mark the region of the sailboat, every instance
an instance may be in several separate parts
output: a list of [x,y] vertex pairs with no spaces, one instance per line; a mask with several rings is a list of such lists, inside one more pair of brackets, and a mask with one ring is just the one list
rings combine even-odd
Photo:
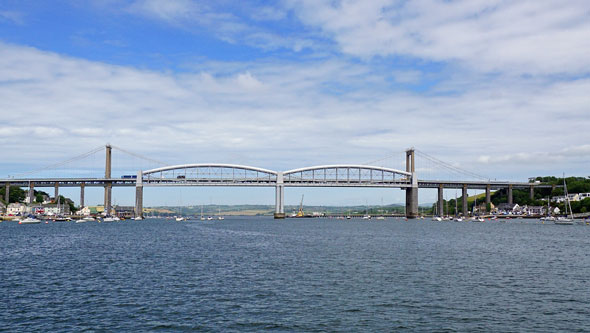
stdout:
[[457,193],[455,193],[455,218],[454,220],[458,222],[462,222],[463,220],[463,218],[458,216],[458,212],[457,197]]
[[217,219],[220,220],[224,220],[224,218],[222,215],[221,217],[220,210],[219,208],[218,210],[218,215]]
[[485,220],[477,215],[476,216],[477,198],[477,192],[476,195],[474,199],[474,205],[472,211],[472,215],[473,215],[471,219],[472,222],[484,222]]
[[200,220],[205,220],[205,217],[203,215],[203,205],[201,205],[201,211]]
[[[566,212],[564,217],[561,216],[557,218],[558,219],[554,221],[554,224],[559,225],[573,225],[574,221],[573,220],[573,215],[569,198],[567,190],[567,187],[565,179],[565,174],[563,179],[564,185],[564,191],[565,199],[567,204],[565,207]],[[568,207],[569,209],[569,213],[572,215],[568,215]]]

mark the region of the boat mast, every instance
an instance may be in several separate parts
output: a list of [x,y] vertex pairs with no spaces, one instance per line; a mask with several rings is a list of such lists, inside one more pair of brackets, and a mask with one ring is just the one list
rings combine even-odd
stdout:
[[[571,207],[570,201],[569,200],[569,196],[567,191],[567,187],[565,178],[565,174],[563,174],[564,189],[565,199],[566,197],[567,206],[565,206],[566,212],[566,217],[570,216],[569,215],[573,218],[573,213]],[[568,206],[569,208],[569,213],[570,213],[568,216]]]

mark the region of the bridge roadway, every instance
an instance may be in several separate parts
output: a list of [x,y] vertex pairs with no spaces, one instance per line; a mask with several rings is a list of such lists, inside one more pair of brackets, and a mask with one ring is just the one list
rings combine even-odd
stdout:
[[[42,188],[55,187],[56,183],[60,187],[79,187],[83,184],[87,187],[103,187],[107,184],[119,187],[137,186],[137,178],[39,178],[11,179],[0,179],[0,186],[11,185],[9,186],[27,187],[31,185]],[[143,178],[143,186],[254,186],[273,187],[277,184],[275,178],[266,181],[242,179],[192,179],[188,178],[178,179],[171,179]],[[460,181],[426,180],[418,179],[418,188],[438,188],[442,185],[446,189],[461,189],[466,185],[468,189],[478,189],[485,190],[488,184],[493,191],[510,187],[521,189],[536,188],[553,188],[554,186],[545,184],[522,182],[496,181]],[[406,182],[390,183],[370,183],[353,180],[348,180],[340,182],[304,181],[289,181],[285,180],[284,184],[288,187],[370,187],[403,188],[411,186]]]
[[[252,179],[242,178],[213,179],[201,178],[180,178],[152,177],[148,176],[141,176],[140,182],[137,178],[40,178],[18,179],[0,179],[0,186],[5,186],[8,190],[9,186],[29,187],[32,191],[35,187],[44,188],[51,187],[55,188],[55,197],[59,192],[59,187],[80,187],[80,206],[84,206],[84,187],[136,187],[136,205],[137,215],[141,215],[143,208],[143,186],[244,186],[267,187],[278,187],[276,176],[270,177],[266,176]],[[490,201],[490,191],[508,188],[509,192],[508,202],[512,204],[512,188],[529,189],[532,197],[536,188],[550,188],[554,186],[536,183],[497,181],[453,181],[431,180],[417,180],[417,188],[439,189],[438,207],[443,207],[442,189],[463,189],[463,198],[467,198],[466,189],[480,189],[486,191],[486,202]],[[299,179],[284,179],[281,188],[277,189],[277,217],[281,217],[284,196],[282,187],[361,187],[410,189],[412,185],[409,179],[401,178],[399,180],[372,182],[361,179],[320,179],[311,180]],[[463,200],[463,212],[467,211],[467,201]],[[9,191],[5,192],[7,201]],[[442,208],[438,214],[442,215]]]
[[59,187],[80,187],[80,206],[84,206],[84,187],[104,187],[105,191],[104,201],[105,211],[111,212],[111,187],[136,187],[136,196],[135,211],[137,216],[143,216],[143,186],[260,186],[275,187],[275,218],[284,218],[284,187],[354,187],[399,188],[406,191],[406,213],[409,218],[417,217],[418,211],[418,188],[438,188],[439,215],[443,215],[443,189],[462,189],[463,205],[463,213],[467,215],[467,189],[486,189],[486,203],[490,203],[491,190],[508,188],[508,203],[512,203],[512,188],[530,188],[530,198],[534,197],[534,188],[552,187],[536,183],[489,181],[459,181],[419,180],[415,171],[415,153],[413,148],[406,150],[406,171],[376,166],[352,164],[323,165],[294,169],[281,172],[250,166],[215,163],[174,165],[138,172],[136,176],[126,176],[114,179],[111,175],[111,146],[106,144],[105,178],[40,178],[18,179],[0,179],[0,186],[5,186],[5,201],[8,202],[10,186],[29,187],[29,202],[33,202],[34,187],[54,187],[56,198],[59,193]]

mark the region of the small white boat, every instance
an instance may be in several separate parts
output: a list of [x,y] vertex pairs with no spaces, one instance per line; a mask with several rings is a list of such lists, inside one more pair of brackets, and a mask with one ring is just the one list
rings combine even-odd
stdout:
[[574,223],[573,219],[572,219],[565,217],[558,217],[554,222],[554,224],[559,225],[573,225]]
[[140,216],[138,216],[133,219],[135,220],[143,220],[144,218]]
[[186,219],[183,217],[176,217],[175,220],[179,222],[181,221],[185,221]]
[[222,216],[218,216],[218,218],[216,219],[220,220],[224,220],[224,217]]
[[23,219],[19,220],[18,224],[37,224],[41,223],[41,220],[38,219],[30,216]]
[[102,222],[113,222],[116,220],[112,217],[110,216],[106,216],[102,218]]
[[383,216],[379,216],[375,219],[379,220],[383,220],[386,218]]
[[369,215],[364,215],[362,218],[362,219],[369,220],[371,219],[371,216]]
[[443,218],[436,216],[432,218],[432,221],[439,221],[439,222],[443,220],[441,219]]
[[209,221],[214,219],[210,216],[206,218],[208,219],[206,220],[210,220]]

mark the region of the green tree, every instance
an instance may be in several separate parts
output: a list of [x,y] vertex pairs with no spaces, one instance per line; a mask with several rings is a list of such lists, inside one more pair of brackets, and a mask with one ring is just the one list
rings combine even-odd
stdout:
[[[9,193],[9,202],[5,204],[11,203],[20,202],[24,201],[25,197],[25,191],[19,187],[17,186],[10,186]],[[3,187],[0,187],[0,198],[4,203],[5,195],[5,186],[1,186]]]

